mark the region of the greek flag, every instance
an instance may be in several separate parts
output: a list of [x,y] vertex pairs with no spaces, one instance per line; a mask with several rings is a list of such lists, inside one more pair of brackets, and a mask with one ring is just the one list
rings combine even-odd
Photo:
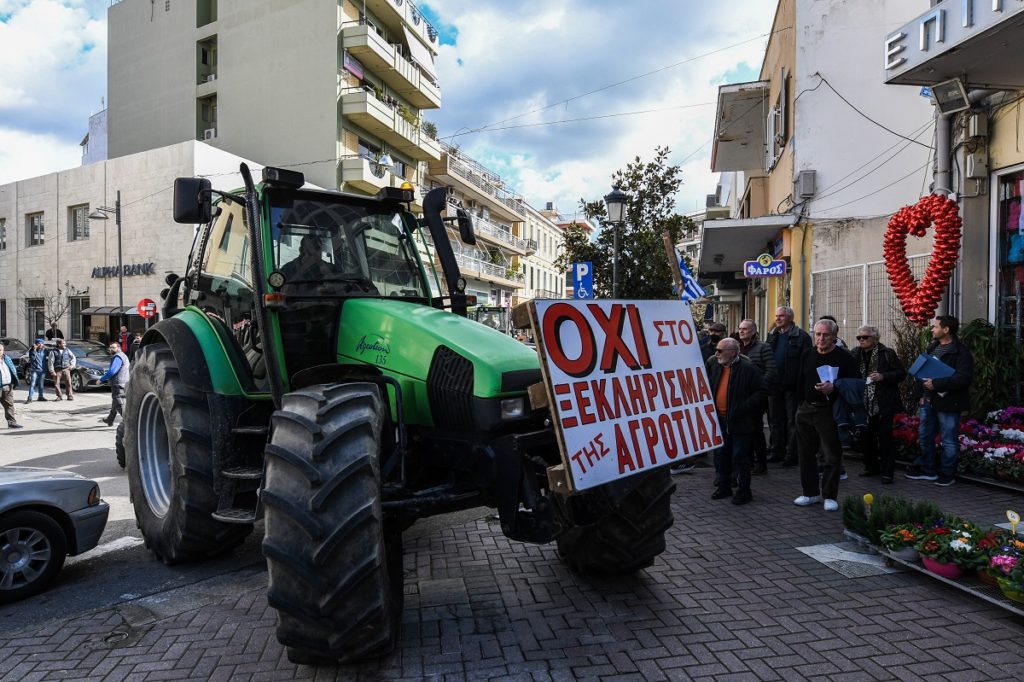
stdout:
[[706,296],[706,292],[700,285],[689,270],[682,255],[676,250],[675,252],[678,259],[679,266],[683,284],[683,290],[680,297],[684,302],[692,302]]

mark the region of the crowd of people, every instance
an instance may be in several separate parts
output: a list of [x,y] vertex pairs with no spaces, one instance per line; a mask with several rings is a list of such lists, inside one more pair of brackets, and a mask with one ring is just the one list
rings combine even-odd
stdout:
[[[47,402],[45,382],[48,375],[54,385],[55,400],[75,400],[71,376],[77,364],[76,355],[67,346],[62,332],[55,326],[51,326],[44,338],[37,338],[27,353],[27,366],[24,374],[28,385],[26,404],[36,401]],[[108,343],[108,351],[112,357],[109,369],[98,379],[111,387],[111,406],[108,416],[99,420],[112,427],[117,415],[123,416],[124,394],[131,362],[138,350],[142,337],[141,333],[131,334],[125,326],[121,326],[117,339]],[[15,410],[14,391],[20,384],[17,368],[0,344],[0,400],[9,428],[19,429],[24,427],[17,420]],[[45,346],[45,340],[53,340],[54,345],[51,349]]]
[[[732,335],[720,321],[709,324],[700,345],[716,410],[724,436],[724,445],[713,453],[715,473],[713,500],[729,498],[738,506],[752,501],[751,476],[767,473],[769,464],[798,468],[800,492],[793,503],[804,507],[822,503],[826,511],[838,511],[839,482],[847,477],[842,458],[844,443],[856,443],[863,456],[863,477],[877,477],[884,485],[893,483],[895,472],[894,416],[911,406],[904,406],[899,389],[908,372],[895,351],[881,342],[879,329],[870,325],[858,328],[852,349],[839,337],[837,320],[825,315],[814,324],[810,335],[794,323],[794,309],[783,306],[776,309],[775,324],[762,342],[754,320],[744,319]],[[958,340],[959,322],[954,316],[937,316],[931,327],[932,340],[924,351],[948,367],[945,376],[915,381],[921,455],[907,470],[905,478],[948,486],[955,482],[960,414],[967,410],[974,365],[970,351]],[[686,472],[697,466],[692,459],[672,467],[673,474]],[[765,440],[765,415],[770,435]]]

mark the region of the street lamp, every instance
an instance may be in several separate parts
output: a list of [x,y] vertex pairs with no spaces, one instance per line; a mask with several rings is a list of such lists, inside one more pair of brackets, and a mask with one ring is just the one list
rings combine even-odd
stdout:
[[116,199],[114,208],[100,206],[87,217],[92,220],[108,220],[107,214],[114,214],[117,233],[118,255],[118,327],[117,334],[120,335],[120,327],[123,326],[123,273],[122,250],[121,211],[121,197],[119,189],[116,193]]
[[615,184],[611,192],[604,197],[607,208],[608,221],[613,225],[613,277],[612,298],[617,300],[619,291],[619,234],[624,218],[627,195],[619,189],[619,185]]

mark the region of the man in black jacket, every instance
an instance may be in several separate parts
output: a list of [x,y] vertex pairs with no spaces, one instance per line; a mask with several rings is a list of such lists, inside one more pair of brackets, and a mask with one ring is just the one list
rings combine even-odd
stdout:
[[858,367],[860,376],[865,380],[863,404],[867,419],[867,428],[861,438],[861,449],[864,456],[864,470],[860,476],[881,476],[881,482],[887,484],[893,481],[895,450],[892,436],[893,416],[902,410],[899,387],[906,374],[904,367],[894,350],[879,343],[879,330],[872,326],[862,326],[856,333],[857,346],[852,351],[853,358]]
[[[824,500],[824,510],[838,511],[838,489],[842,468],[842,449],[831,405],[839,398],[833,381],[826,378],[826,367],[830,368],[834,379],[857,378],[857,369],[852,357],[847,351],[836,346],[838,325],[830,320],[822,320],[814,325],[814,349],[806,352],[802,359],[799,380],[802,401],[796,416],[802,494],[793,501],[798,506],[808,506]],[[824,462],[819,480],[817,454],[820,448]]]
[[[716,344],[715,359],[708,361],[707,367],[709,382],[724,437],[723,446],[715,452],[714,460],[718,485],[712,495],[712,499],[722,499],[731,496],[733,504],[742,505],[753,500],[750,488],[751,470],[752,440],[757,431],[762,430],[761,416],[767,392],[761,372],[748,360],[740,355],[739,342],[731,338],[723,338]],[[738,484],[738,491],[733,495],[731,485],[734,473]]]
[[[959,445],[958,438],[960,415],[970,407],[969,389],[972,382],[974,361],[971,352],[958,339],[959,322],[955,316],[945,315],[935,318],[931,331],[933,340],[926,349],[926,353],[935,357],[953,369],[953,375],[943,378],[926,379],[922,382],[923,396],[920,401],[919,414],[920,419],[919,438],[921,454],[908,469],[906,475],[908,479],[933,481],[942,487],[954,484]],[[934,440],[939,432],[942,446],[941,458],[937,457]],[[935,467],[937,458],[939,462],[938,475]]]
[[[739,325],[735,337],[740,343],[740,353],[749,359],[762,374],[766,388],[777,384],[777,376],[774,356],[770,347],[765,343],[758,340],[758,329],[756,323],[751,319],[743,319]],[[753,453],[754,461],[753,474],[763,474],[767,472],[767,444],[765,440],[762,416],[760,420],[763,426],[753,435]],[[762,415],[767,407],[767,400],[762,409]]]
[[805,352],[813,347],[809,335],[794,324],[794,310],[787,305],[776,309],[775,326],[765,340],[773,352],[778,380],[775,384],[769,386],[770,394],[769,414],[770,424],[770,444],[771,456],[767,462],[783,462],[785,466],[794,466],[797,462],[796,412],[801,400],[799,380],[801,358]]

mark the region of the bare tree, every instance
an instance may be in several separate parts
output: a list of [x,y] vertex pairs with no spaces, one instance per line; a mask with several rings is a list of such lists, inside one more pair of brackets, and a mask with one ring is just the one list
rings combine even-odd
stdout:
[[66,280],[62,286],[58,285],[55,290],[49,290],[44,282],[43,290],[30,293],[20,300],[21,313],[23,317],[28,317],[28,308],[26,301],[31,300],[42,301],[42,308],[47,328],[58,325],[65,315],[70,307],[72,299],[87,293],[88,289],[80,289]]

